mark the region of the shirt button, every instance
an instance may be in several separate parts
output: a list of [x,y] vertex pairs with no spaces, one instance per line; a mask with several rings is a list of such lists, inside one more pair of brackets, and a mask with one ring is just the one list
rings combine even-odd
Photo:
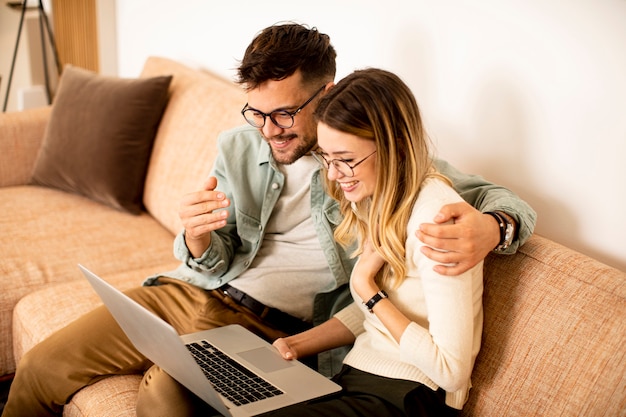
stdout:
[[279,184],[275,183],[272,184],[272,189],[277,190],[279,188]]

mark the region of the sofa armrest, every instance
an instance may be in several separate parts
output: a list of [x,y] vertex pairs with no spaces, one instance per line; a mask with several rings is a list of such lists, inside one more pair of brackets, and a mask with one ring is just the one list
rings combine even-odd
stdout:
[[50,114],[51,106],[17,112],[0,113],[0,187],[27,184],[30,180],[39,149],[42,143]]

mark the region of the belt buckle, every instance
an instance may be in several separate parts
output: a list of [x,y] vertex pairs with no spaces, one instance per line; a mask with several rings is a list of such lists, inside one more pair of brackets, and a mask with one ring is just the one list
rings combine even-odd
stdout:
[[227,291],[227,295],[239,304],[243,306],[243,300],[246,294],[232,287],[230,287],[225,291]]
[[237,289],[229,285],[222,288],[223,293],[234,301],[239,305],[245,307],[254,313],[254,314],[263,319],[268,314],[271,309],[267,306],[255,300],[249,296],[244,292]]
[[247,294],[231,286],[229,286],[223,289],[224,293],[239,305],[243,306],[249,309],[258,315],[258,314],[252,306],[253,302],[246,302],[246,298],[248,298]]

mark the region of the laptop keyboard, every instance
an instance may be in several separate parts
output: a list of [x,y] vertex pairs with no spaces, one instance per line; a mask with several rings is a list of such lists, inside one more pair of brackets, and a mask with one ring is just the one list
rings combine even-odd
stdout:
[[282,391],[249,370],[206,341],[189,343],[187,347],[198,364],[199,364],[207,378],[219,393],[236,405],[242,405],[283,394]]

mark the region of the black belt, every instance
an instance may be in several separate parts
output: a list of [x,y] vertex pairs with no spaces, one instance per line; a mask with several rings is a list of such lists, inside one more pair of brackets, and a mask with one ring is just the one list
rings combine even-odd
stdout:
[[226,294],[238,304],[247,308],[264,321],[272,326],[289,334],[299,333],[312,327],[311,324],[294,317],[275,308],[269,307],[253,298],[247,294],[228,284],[225,284],[218,289]]

